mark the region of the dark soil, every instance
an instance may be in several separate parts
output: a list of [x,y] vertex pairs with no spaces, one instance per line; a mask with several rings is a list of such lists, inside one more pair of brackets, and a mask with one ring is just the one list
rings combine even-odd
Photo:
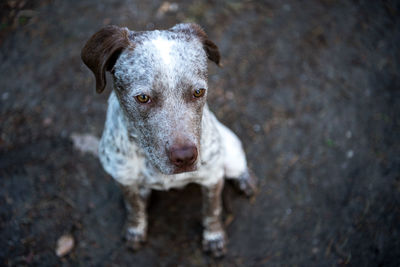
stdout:
[[[400,266],[400,7],[398,1],[337,0],[281,1],[180,1],[167,12],[161,12],[162,1],[129,1],[125,0],[93,1],[25,1],[19,0],[0,3],[0,266],[196,266],[213,265],[236,266]],[[96,95],[93,76],[80,60],[80,51],[85,42],[93,33],[106,24],[116,24],[139,30],[170,27],[181,21],[194,21],[202,25],[213,41],[219,45],[224,67],[218,68],[210,64],[210,106],[219,119],[235,131],[243,141],[250,165],[261,181],[260,192],[255,200],[249,201],[238,194],[229,183],[224,190],[225,217],[229,239],[228,254],[220,261],[203,254],[201,247],[201,205],[199,188],[193,185],[178,191],[154,192],[149,209],[149,236],[147,246],[135,253],[129,250],[122,239],[122,228],[126,214],[118,185],[103,171],[97,157],[74,150],[70,137],[72,133],[88,133],[100,137],[103,127],[108,92]],[[56,241],[64,234],[72,234],[76,242],[74,249],[61,259],[55,255]]]

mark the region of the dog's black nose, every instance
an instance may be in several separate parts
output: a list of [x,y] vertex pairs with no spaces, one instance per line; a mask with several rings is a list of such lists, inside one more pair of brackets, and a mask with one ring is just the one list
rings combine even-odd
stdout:
[[196,160],[198,155],[197,149],[196,146],[192,145],[189,145],[185,146],[174,146],[169,149],[167,149],[169,159],[174,165],[180,168],[184,168],[191,167]]

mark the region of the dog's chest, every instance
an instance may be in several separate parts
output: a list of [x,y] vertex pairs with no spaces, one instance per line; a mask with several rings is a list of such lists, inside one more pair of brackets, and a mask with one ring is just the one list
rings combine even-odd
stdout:
[[146,187],[157,190],[168,190],[172,188],[181,188],[185,186],[190,183],[194,183],[206,186],[210,185],[215,184],[224,176],[224,172],[222,159],[218,159],[213,162],[204,166],[200,166],[197,171],[191,172],[182,173],[174,175],[164,175],[158,172],[151,172],[150,173],[148,169],[144,169],[144,173],[143,180],[139,183]]

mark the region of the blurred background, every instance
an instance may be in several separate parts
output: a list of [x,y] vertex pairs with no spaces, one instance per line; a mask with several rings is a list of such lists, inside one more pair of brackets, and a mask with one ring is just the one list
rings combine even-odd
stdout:
[[[0,266],[38,265],[43,266],[216,266],[400,266],[400,6],[398,1],[337,0],[281,1],[163,1],[93,0],[71,1],[49,0],[39,1],[13,0],[0,3]],[[102,95],[96,94],[93,74],[81,63],[80,52],[87,39],[104,25],[115,24],[137,30],[165,29],[181,22],[195,22],[200,24],[219,47],[222,57],[223,69],[209,64],[210,106],[220,120],[232,129],[243,141],[250,165],[260,180],[260,191],[256,198],[248,201],[227,184],[224,190],[224,219],[229,239],[228,253],[224,259],[214,260],[201,251],[201,195],[198,186],[167,192],[153,192],[149,209],[149,227],[148,242],[142,250],[132,254],[122,239],[122,228],[126,216],[119,187],[103,170],[96,156],[82,148],[102,133],[110,85]],[[78,145],[73,136],[84,137]]]

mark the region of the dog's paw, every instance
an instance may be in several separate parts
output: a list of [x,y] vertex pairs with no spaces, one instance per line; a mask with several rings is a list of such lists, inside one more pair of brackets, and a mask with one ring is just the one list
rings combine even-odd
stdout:
[[203,234],[203,250],[210,253],[215,257],[221,257],[225,255],[226,251],[226,243],[227,243],[224,231],[221,231],[213,232],[205,230]]
[[144,229],[140,229],[137,227],[128,227],[126,231],[125,238],[128,246],[135,251],[141,248],[143,244],[146,240],[146,232]]
[[250,171],[248,170],[242,174],[239,178],[234,180],[236,187],[248,197],[254,196],[257,191],[257,186],[258,182],[256,176]]

